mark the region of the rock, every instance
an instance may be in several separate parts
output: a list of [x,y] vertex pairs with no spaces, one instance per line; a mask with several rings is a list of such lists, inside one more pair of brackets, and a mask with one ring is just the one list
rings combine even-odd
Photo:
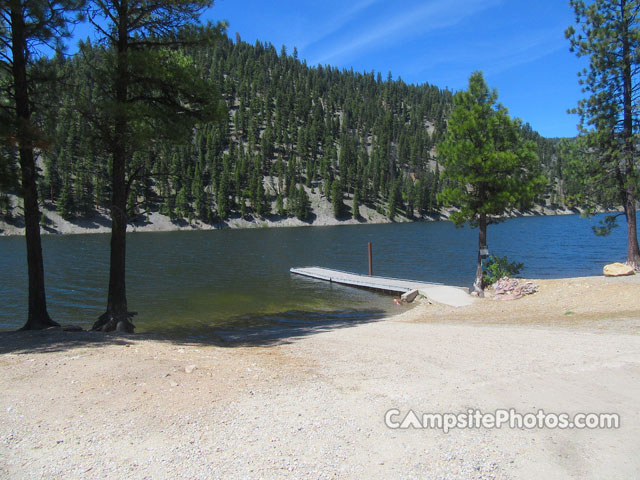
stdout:
[[497,282],[492,285],[495,295],[492,300],[515,300],[527,295],[535,294],[538,290],[538,286],[532,282],[527,282],[521,285],[517,279],[511,279],[507,277],[503,277]]
[[116,327],[116,331],[122,333],[134,333],[134,328],[135,328],[130,322],[121,320],[117,322]]
[[519,295],[530,295],[537,292],[538,290],[538,286],[531,282],[528,282],[524,284],[519,286],[514,289],[514,293],[518,294]]
[[189,374],[191,373],[197,368],[196,365],[189,365],[184,368],[185,373]]
[[419,291],[414,289],[405,293],[401,296],[402,301],[409,303],[413,302],[414,300],[417,296],[419,292],[417,292]]
[[511,279],[505,276],[492,285],[496,295],[499,295],[511,292],[518,286],[519,282],[517,279]]
[[634,271],[633,267],[617,262],[615,263],[604,266],[603,271],[604,276],[612,277],[634,275]]
[[522,297],[522,294],[520,294],[513,292],[515,293],[504,294],[498,295],[494,297],[493,298],[494,301],[507,301],[516,300]]

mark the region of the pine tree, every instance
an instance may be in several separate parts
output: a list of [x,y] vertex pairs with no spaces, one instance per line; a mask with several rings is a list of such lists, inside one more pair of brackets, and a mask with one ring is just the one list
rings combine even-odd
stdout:
[[[132,332],[134,328],[128,306],[126,291],[126,205],[131,183],[140,172],[132,160],[134,152],[149,149],[160,138],[170,143],[183,143],[190,140],[197,121],[210,121],[221,115],[217,93],[211,84],[205,82],[193,66],[193,62],[179,47],[209,44],[219,33],[219,29],[200,29],[197,23],[200,14],[212,4],[211,0],[171,1],[160,0],[155,2],[106,0],[92,3],[87,17],[99,37],[100,61],[92,65],[92,80],[101,86],[92,99],[85,99],[82,107],[91,121],[100,147],[112,159],[111,180],[111,213],[112,223],[109,282],[106,311],[93,325],[94,330],[112,331],[116,329]],[[85,44],[80,46],[88,59],[91,54],[91,45]]]
[[176,196],[175,205],[177,216],[183,218],[188,217],[192,213],[189,196],[188,194],[186,184],[178,192]]
[[[571,43],[571,49],[579,56],[589,57],[589,68],[582,75],[581,84],[588,97],[580,101],[575,111],[580,115],[583,134],[587,136],[589,148],[588,156],[597,155],[600,165],[600,171],[597,177],[608,176],[617,184],[619,201],[623,208],[627,223],[627,263],[640,271],[640,249],[637,236],[636,201],[640,170],[637,153],[637,137],[640,132],[640,117],[637,93],[640,86],[640,2],[633,0],[598,0],[588,3],[582,0],[571,0],[570,4],[575,10],[579,30],[572,26],[567,29],[566,34]],[[607,231],[614,223],[610,221],[600,232]],[[599,190],[592,182],[588,191]]]
[[[228,219],[230,212],[230,206],[229,197],[230,191],[229,182],[229,173],[227,167],[223,171],[218,189],[217,200],[217,209],[219,218],[224,221]],[[225,168],[227,165],[225,162]]]
[[57,203],[57,213],[62,216],[65,220],[69,220],[73,217],[74,205],[71,189],[70,180],[66,178],[63,183]]
[[305,190],[304,186],[300,185],[296,195],[295,208],[295,216],[299,219],[305,221],[309,219],[310,215],[310,201],[308,195]]
[[210,217],[210,211],[205,190],[205,182],[200,167],[200,163],[197,163],[192,184],[192,194],[195,206],[195,213],[198,219],[204,222],[208,222]]
[[344,215],[345,209],[345,205],[343,199],[343,192],[341,184],[337,179],[332,185],[332,194],[331,194],[333,210],[334,217],[337,219],[341,219]]
[[352,212],[352,216],[355,220],[360,219],[360,197],[359,190],[360,189],[356,188],[353,195]]
[[398,208],[401,206],[402,198],[401,179],[398,178],[394,183],[392,188],[390,189],[387,204],[387,215],[389,219],[393,220],[397,214]]
[[0,87],[3,93],[0,111],[0,137],[5,145],[18,153],[21,175],[21,193],[23,198],[28,277],[28,315],[24,329],[40,329],[59,325],[50,318],[47,311],[40,229],[41,216],[38,203],[37,172],[34,150],[42,140],[43,135],[38,130],[34,121],[36,110],[36,96],[44,94],[46,81],[52,79],[36,67],[43,47],[50,47],[69,35],[67,25],[71,18],[84,4],[78,0],[13,0],[0,2]]
[[284,207],[284,203],[283,198],[281,193],[279,193],[276,198],[276,203],[275,207],[276,209],[276,213],[281,217],[285,217],[286,215],[286,211]]
[[404,187],[402,195],[406,202],[406,208],[407,218],[412,219],[414,218],[414,210],[416,199],[414,184],[410,176],[408,176],[404,184]]
[[544,178],[536,175],[538,159],[534,144],[522,138],[520,120],[512,120],[503,106],[497,103],[497,92],[488,88],[481,72],[475,72],[470,77],[468,90],[457,93],[454,99],[455,108],[449,120],[445,139],[437,146],[438,156],[444,168],[442,175],[450,184],[438,197],[443,201],[459,207],[459,211],[453,213],[450,218],[458,227],[467,222],[479,228],[478,257],[474,288],[479,295],[483,295],[482,249],[487,247],[487,224],[498,222],[508,209],[515,208],[522,202],[531,202],[537,192],[541,190],[545,182]]

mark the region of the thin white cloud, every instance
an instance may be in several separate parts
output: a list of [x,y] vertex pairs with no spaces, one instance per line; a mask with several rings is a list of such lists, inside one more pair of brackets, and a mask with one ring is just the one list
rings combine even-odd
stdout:
[[362,0],[345,11],[340,11],[337,15],[327,21],[318,29],[320,33],[298,45],[298,49],[301,51],[310,46],[323,40],[338,31],[353,19],[356,15],[382,0]]
[[381,21],[376,25],[368,25],[363,33],[349,41],[342,42],[333,49],[326,52],[309,63],[320,64],[347,56],[366,47],[384,42],[389,43],[394,42],[409,35],[426,32],[437,29],[449,27],[458,23],[465,18],[479,11],[490,8],[502,3],[502,0],[434,0],[413,9],[403,12],[388,20]]
[[437,52],[431,51],[406,66],[405,73],[411,75],[430,73],[434,76],[441,78],[446,77],[445,83],[454,88],[466,88],[468,76],[475,70],[482,70],[487,77],[500,74],[514,68],[534,62],[552,54],[562,49],[568,48],[563,35],[563,24],[555,27],[532,31],[528,30],[507,38],[500,38],[498,42],[491,38],[476,38],[470,43],[458,43],[441,46]]

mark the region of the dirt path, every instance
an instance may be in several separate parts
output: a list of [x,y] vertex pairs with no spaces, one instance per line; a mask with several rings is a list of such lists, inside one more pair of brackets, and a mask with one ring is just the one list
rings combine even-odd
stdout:
[[[0,333],[0,478],[296,478],[555,479],[640,479],[640,462],[636,454],[640,431],[640,276],[618,279],[590,278],[540,281],[540,293],[514,302],[483,300],[463,310],[424,304],[386,320],[281,340],[276,344],[229,346],[139,336],[117,337],[88,333]],[[604,430],[498,429],[455,429],[446,434],[437,429],[391,429],[384,425],[385,412],[394,408],[404,413],[457,413],[476,408],[484,412],[513,408],[524,414],[542,409],[549,413],[619,413],[622,427]]]

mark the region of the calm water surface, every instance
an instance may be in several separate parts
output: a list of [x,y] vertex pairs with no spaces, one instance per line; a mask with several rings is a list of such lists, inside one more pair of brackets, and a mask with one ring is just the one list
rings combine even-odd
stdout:
[[[134,320],[139,331],[181,329],[234,328],[267,324],[292,325],[336,320],[355,321],[379,317],[395,309],[389,296],[289,275],[289,267],[314,265],[368,273],[367,242],[373,242],[374,274],[470,286],[475,274],[477,231],[469,228],[457,229],[449,222],[423,223],[324,227],[149,233],[133,233],[128,235],[128,297],[130,309],[140,312]],[[603,264],[626,259],[626,228],[623,224],[608,237],[594,237],[590,228],[598,221],[572,215],[512,219],[487,229],[490,252],[525,263],[524,275],[535,278],[552,278],[601,274]],[[104,310],[108,277],[109,234],[43,236],[47,295],[50,314],[60,322],[90,326]],[[21,326],[26,319],[27,287],[25,246],[23,237],[2,237],[0,243],[0,329],[11,329]]]

